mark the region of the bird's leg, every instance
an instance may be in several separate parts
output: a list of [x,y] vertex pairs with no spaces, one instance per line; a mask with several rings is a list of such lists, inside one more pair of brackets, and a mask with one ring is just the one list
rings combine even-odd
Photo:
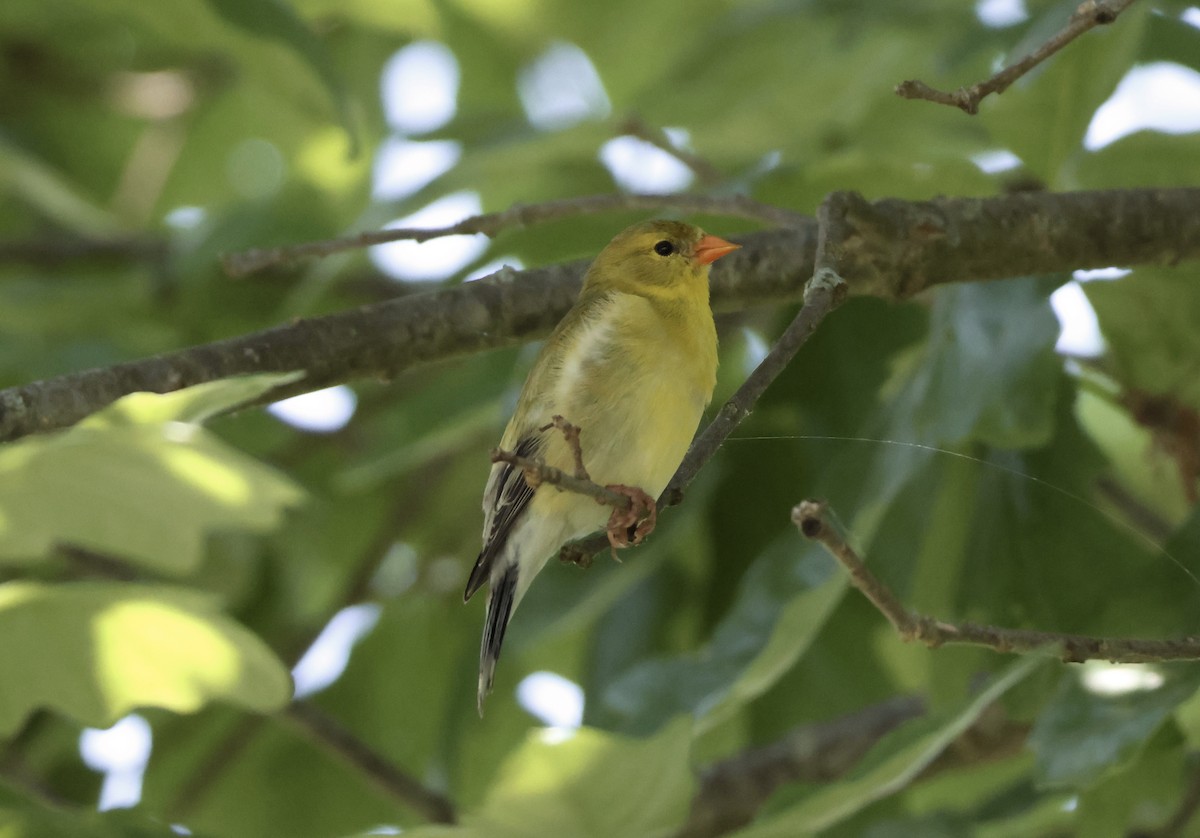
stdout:
[[631,502],[628,509],[613,508],[607,527],[607,536],[615,559],[617,549],[639,544],[648,535],[652,532],[656,524],[657,510],[655,499],[640,488],[619,484],[609,484],[605,488],[629,498]]
[[[630,506],[626,509],[613,508],[606,531],[614,559],[619,561],[616,550],[633,545],[640,544],[655,528],[657,516],[656,500],[640,488],[619,484],[609,484],[606,488],[630,499]],[[539,428],[542,432],[554,428],[561,432],[573,455],[574,463],[574,475],[577,479],[592,481],[584,464],[580,439],[580,428],[567,420],[561,415],[554,415],[551,422]],[[573,559],[578,564],[582,563],[577,559]]]
[[554,415],[551,422],[541,427],[539,431],[543,432],[553,427],[560,430],[573,454],[575,467],[574,476],[582,480],[591,480],[590,476],[584,465],[580,441],[580,428],[567,421],[562,415]]

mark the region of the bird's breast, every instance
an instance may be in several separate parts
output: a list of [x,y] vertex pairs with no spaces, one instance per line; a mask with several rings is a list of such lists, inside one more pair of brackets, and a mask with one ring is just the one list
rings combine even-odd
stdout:
[[661,492],[678,466],[690,442],[714,387],[717,361],[715,331],[707,304],[692,312],[671,312],[667,317],[643,297],[618,293],[582,326],[571,346],[566,349],[553,401],[561,415],[581,428],[580,441],[586,467],[595,481],[602,484],[622,483],[640,487],[654,496]]

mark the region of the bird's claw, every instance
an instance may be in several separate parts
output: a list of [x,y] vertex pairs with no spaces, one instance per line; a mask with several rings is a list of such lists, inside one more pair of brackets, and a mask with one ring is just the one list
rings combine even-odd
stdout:
[[617,550],[633,545],[638,545],[655,529],[657,512],[656,500],[639,487],[632,487],[621,484],[610,484],[605,488],[629,498],[631,502],[628,509],[613,508],[606,531],[613,558],[618,561]]

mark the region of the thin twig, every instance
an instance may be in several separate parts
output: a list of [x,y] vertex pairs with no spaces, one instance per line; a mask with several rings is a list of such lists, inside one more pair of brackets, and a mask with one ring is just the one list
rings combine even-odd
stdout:
[[770,385],[786,367],[828,314],[843,303],[848,295],[847,285],[837,276],[821,270],[823,254],[828,248],[828,218],[832,201],[842,193],[837,193],[824,203],[819,212],[819,229],[815,263],[817,269],[805,289],[803,306],[768,353],[693,443],[664,494],[664,498],[676,499],[737,426],[748,417],[754,406]]
[[779,226],[795,226],[804,220],[804,216],[782,208],[760,203],[743,195],[713,196],[697,194],[608,194],[579,197],[526,205],[516,204],[506,210],[472,216],[449,226],[438,228],[397,228],[366,232],[346,237],[273,248],[254,249],[222,256],[222,264],[227,275],[239,278],[269,267],[292,262],[305,257],[322,257],[335,253],[403,240],[422,242],[441,237],[480,234],[492,237],[503,231],[576,216],[621,211],[645,211],[667,208],[683,212],[755,219]]
[[457,822],[454,805],[442,795],[429,789],[379,754],[334,719],[307,702],[295,702],[286,711],[286,718],[315,743],[364,772],[377,787],[402,804],[413,809],[431,822],[449,824]]
[[572,453],[574,461],[574,477],[587,481],[591,479],[583,461],[582,447],[580,441],[580,428],[568,421],[562,415],[554,415],[551,422],[539,429],[543,432],[552,428],[558,429],[563,435]]
[[155,264],[163,262],[167,257],[169,248],[165,240],[143,235],[120,236],[111,238],[91,238],[62,235],[0,241],[0,263],[21,263],[47,268],[55,268],[73,261],[107,262],[130,261],[142,261]]
[[1107,476],[1101,476],[1094,483],[1098,495],[1114,507],[1117,513],[1135,529],[1143,534],[1155,544],[1165,544],[1174,532],[1174,528],[1169,521],[1162,516],[1159,511],[1150,507],[1117,480]]
[[[557,415],[542,430],[554,427],[562,431],[573,454],[576,474],[569,474],[536,458],[529,458],[497,448],[491,451],[491,462],[505,462],[522,469],[524,478],[533,489],[544,483],[554,485],[559,489],[589,496],[598,503],[614,508],[605,532],[613,560],[620,562],[617,550],[640,544],[644,537],[653,531],[657,517],[657,507],[652,498],[639,488],[620,485],[600,486],[591,480],[583,463],[582,450],[579,441],[579,428]],[[590,567],[592,554],[574,553],[572,560],[584,568]]]
[[1043,61],[1092,28],[1114,22],[1135,0],[1084,0],[1076,9],[1066,25],[1057,33],[1028,55],[985,80],[968,87],[961,87],[950,93],[933,88],[918,80],[906,80],[895,87],[896,94],[907,99],[921,99],[940,104],[955,106],[972,115],[977,114],[980,101],[988,95],[1002,93],[1019,78]]
[[[335,614],[345,608],[368,600],[371,582],[395,541],[397,533],[421,510],[415,509],[409,498],[397,502],[391,512],[383,516],[384,523],[363,553],[365,559],[358,562],[336,604],[321,622],[282,646],[278,653],[290,670],[294,668]],[[202,759],[176,792],[166,811],[177,817],[182,817],[193,810],[257,735],[274,717],[248,714],[241,718]]]
[[554,485],[559,489],[592,497],[597,503],[622,510],[629,510],[632,505],[631,498],[595,483],[588,479],[575,476],[550,465],[538,459],[524,457],[509,451],[497,448],[491,450],[491,461],[508,463],[522,470],[526,481],[534,488],[543,483]]
[[132,566],[124,559],[98,551],[71,544],[56,544],[56,551],[71,563],[78,574],[84,576],[126,582],[143,581],[152,575]]
[[177,785],[165,810],[173,819],[187,820],[203,800],[212,786],[238,758],[265,722],[264,717],[257,715],[244,715],[227,731],[222,734],[219,742],[199,759],[188,776]]
[[57,808],[70,808],[76,801],[69,800],[40,776],[43,772],[34,773],[28,763],[28,758],[47,738],[59,732],[56,728],[58,720],[48,709],[38,709],[33,711],[7,741],[0,745],[0,775],[8,784],[16,787],[29,796],[50,807]]
[[1108,638],[1043,631],[1006,628],[965,622],[953,623],[917,614],[908,610],[890,590],[868,570],[864,562],[826,518],[824,502],[807,499],[793,508],[792,519],[805,537],[819,543],[848,570],[852,582],[889,621],[904,641],[919,641],[932,648],[945,644],[961,644],[981,646],[1003,653],[1022,653],[1054,651],[1065,663],[1096,659],[1119,663],[1140,663],[1200,659],[1200,638],[1190,637],[1168,640],[1151,640],[1131,638]]
[[716,167],[702,156],[676,145],[663,129],[654,127],[648,124],[635,114],[623,121],[617,129],[620,134],[637,138],[671,155],[691,169],[701,183],[707,186],[715,186],[726,180],[725,175]]

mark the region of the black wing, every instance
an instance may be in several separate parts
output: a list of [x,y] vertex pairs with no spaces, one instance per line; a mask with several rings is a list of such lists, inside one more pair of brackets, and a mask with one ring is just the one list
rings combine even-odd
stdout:
[[[490,526],[485,536],[483,548],[469,577],[464,593],[464,602],[469,600],[488,578],[494,561],[506,542],[509,535],[531,500],[534,490],[525,479],[522,470],[509,463],[499,463],[494,481],[490,481],[488,497],[495,496],[490,510]],[[541,448],[541,434],[522,438],[516,446],[514,453],[521,457],[532,458],[537,456]]]

